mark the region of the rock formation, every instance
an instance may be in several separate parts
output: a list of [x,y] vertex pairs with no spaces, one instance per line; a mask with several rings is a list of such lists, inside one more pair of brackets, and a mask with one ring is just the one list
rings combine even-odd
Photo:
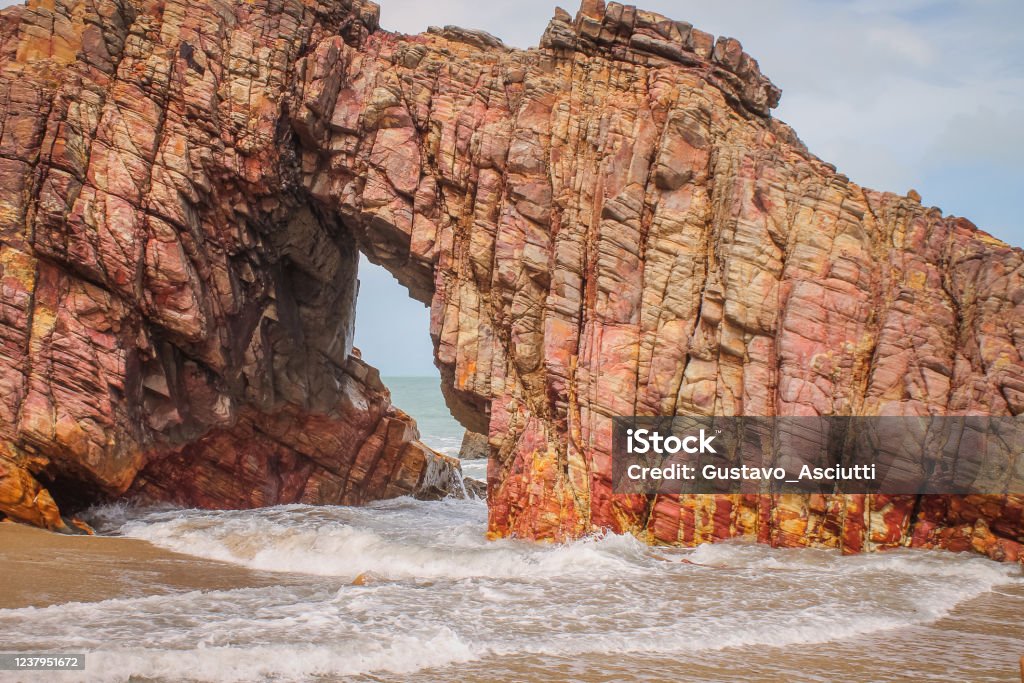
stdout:
[[358,252],[352,236],[335,216],[310,205],[287,128],[288,94],[306,49],[349,24],[353,41],[366,33],[354,10],[285,5],[94,2],[36,3],[4,10],[0,33],[0,274],[3,290],[0,319],[0,511],[15,520],[66,530],[57,509],[125,495],[206,507],[248,507],[290,502],[353,503],[447,487],[458,464],[420,444],[414,421],[393,407],[377,373],[351,350]]
[[460,460],[473,460],[486,459],[490,457],[490,450],[489,439],[487,435],[466,430],[461,443],[459,455]]
[[739,536],[785,546],[816,545],[852,552],[904,545],[976,550],[998,559],[1017,559],[1024,541],[1024,497],[746,496],[615,496],[610,487],[611,416],[632,414],[813,415],[1019,414],[1024,408],[1024,253],[908,197],[863,189],[809,152],[790,128],[770,115],[781,94],[738,43],[622,4],[586,0],[575,18],[558,9],[536,50],[511,50],[489,34],[451,26],[408,37],[378,30],[376,5],[362,0],[192,1],[50,0],[4,11],[0,32],[3,315],[1,439],[5,442],[3,511],[45,525],[56,513],[37,479],[86,495],[129,491],[214,505],[261,504],[296,496],[327,502],[376,495],[403,477],[404,453],[418,448],[405,419],[391,416],[386,448],[355,457],[348,424],[379,435],[381,408],[349,359],[357,248],[390,270],[432,312],[430,329],[449,407],[467,429],[489,435],[490,534],[560,540],[606,528],[682,545]]

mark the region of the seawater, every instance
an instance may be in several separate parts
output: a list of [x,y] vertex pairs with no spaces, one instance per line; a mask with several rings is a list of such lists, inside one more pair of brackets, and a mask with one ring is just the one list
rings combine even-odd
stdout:
[[413,417],[417,423],[422,441],[436,450],[447,455],[457,456],[461,445],[464,429],[452,416],[444,402],[440,389],[440,379],[436,377],[383,377],[382,380],[391,392],[392,403]]
[[748,543],[726,543],[689,549],[649,548],[629,536],[609,535],[558,545],[484,539],[486,505],[475,500],[422,501],[399,499],[357,508],[291,505],[250,511],[146,510],[119,506],[93,510],[92,518],[102,532],[146,540],[162,548],[281,575],[279,586],[183,592],[0,611],[0,639],[6,651],[46,650],[57,639],[65,649],[86,652],[90,674],[63,673],[50,680],[129,681],[341,681],[645,680],[750,681],[914,680],[1011,681],[1024,645],[1024,587],[1019,568],[975,556],[911,550],[848,557],[822,550],[773,549]]
[[[268,585],[222,590],[183,590],[153,584],[127,598],[0,610],[0,649],[11,652],[62,650],[87,653],[88,673],[0,674],[0,680],[208,682],[459,681],[1017,681],[1017,660],[1024,652],[1024,579],[1019,566],[998,564],[975,555],[907,550],[847,557],[825,550],[783,549],[733,542],[688,549],[649,548],[632,537],[610,534],[560,545],[485,539],[487,507],[479,500],[418,501],[404,498],[358,508],[291,505],[247,511],[210,511],[109,506],[92,510],[89,517],[101,533],[136,538],[192,557],[207,572],[211,560],[271,574]],[[424,443],[455,456],[463,433],[440,400],[435,378],[386,378],[396,404],[417,418]]]
[[[441,453],[455,457],[459,455],[464,429],[452,416],[444,402],[440,389],[440,377],[403,377],[389,376],[381,379],[391,391],[392,403],[416,419],[422,442]],[[482,481],[486,479],[486,460],[469,460],[462,463],[464,475]]]

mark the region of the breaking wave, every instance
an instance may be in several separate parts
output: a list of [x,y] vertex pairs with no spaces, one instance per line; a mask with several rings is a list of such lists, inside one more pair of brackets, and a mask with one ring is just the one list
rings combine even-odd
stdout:
[[125,681],[131,679],[215,681],[332,680],[366,674],[403,677],[415,672],[444,672],[475,665],[499,678],[517,678],[511,664],[535,658],[568,662],[604,657],[641,662],[650,658],[838,642],[931,624],[949,615],[958,604],[1002,586],[1020,587],[1019,569],[972,556],[912,551],[847,557],[821,550],[779,550],[746,543],[707,545],[691,550],[651,549],[631,537],[611,535],[560,545],[484,540],[486,508],[480,501],[453,500],[431,503],[402,499],[359,508],[288,506],[249,511],[141,510],[114,506],[93,513],[102,529],[150,542],[168,550],[275,574],[282,580],[263,587],[188,592],[0,611],[0,632],[17,635],[5,648],[39,648],[61,632],[63,647],[88,653],[89,677],[62,674],[58,680]]

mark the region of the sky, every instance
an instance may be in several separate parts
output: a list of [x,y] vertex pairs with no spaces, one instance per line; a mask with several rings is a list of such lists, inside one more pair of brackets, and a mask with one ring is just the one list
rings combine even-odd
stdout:
[[359,267],[360,285],[356,315],[355,346],[360,349],[363,359],[380,370],[383,376],[440,376],[433,363],[433,348],[429,336],[429,308],[409,296],[407,291],[385,268],[371,264],[361,255]]
[[[811,151],[863,186],[902,193],[916,188],[926,205],[940,206],[945,213],[969,217],[981,228],[1014,245],[1024,246],[1024,223],[1019,208],[1024,190],[1024,42],[1019,35],[1024,22],[1024,2],[1015,0],[637,0],[640,6],[690,23],[708,32],[737,38],[784,94],[774,115],[792,125]],[[360,271],[362,281],[355,340],[369,362],[376,364],[385,375],[435,375],[429,338],[427,309],[413,300],[387,273],[363,260]],[[535,46],[553,13],[555,0],[380,0],[382,28],[409,33],[421,32],[431,25],[451,24],[486,30],[515,47]]]

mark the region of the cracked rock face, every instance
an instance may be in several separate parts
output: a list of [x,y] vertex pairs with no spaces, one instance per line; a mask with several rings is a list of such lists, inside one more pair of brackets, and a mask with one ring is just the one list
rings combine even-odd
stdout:
[[64,531],[67,527],[56,507],[125,495],[206,507],[248,507],[290,502],[357,503],[445,486],[458,465],[421,444],[413,420],[392,406],[376,371],[361,362],[352,347],[358,251],[350,231],[307,201],[286,116],[291,86],[308,49],[334,35],[358,45],[375,25],[375,8],[368,5],[318,7],[292,3],[270,9],[262,4],[89,2],[39,2],[3,11],[0,27],[0,340],[0,511],[13,519]]
[[769,115],[781,94],[738,43],[630,6],[587,0],[575,18],[559,9],[535,50],[512,50],[485,33],[450,26],[407,37],[378,30],[376,6],[356,0],[226,3],[43,3],[4,11],[0,33],[0,143],[2,272],[0,436],[5,442],[3,511],[35,523],[56,513],[38,481],[70,479],[115,495],[126,491],[208,505],[257,505],[292,499],[352,502],[416,487],[440,468],[350,349],[356,249],[389,269],[431,312],[431,331],[447,404],[465,427],[489,437],[490,534],[564,540],[600,529],[632,532],[652,542],[688,544],[740,536],[784,546],[815,545],[852,552],[904,545],[976,550],[998,559],[1017,559],[1024,539],[1023,497],[745,496],[616,496],[611,494],[611,417],[630,414],[867,415],[1019,414],[1024,408],[1024,255],[973,227],[905,197],[863,189],[808,152],[791,129]]

